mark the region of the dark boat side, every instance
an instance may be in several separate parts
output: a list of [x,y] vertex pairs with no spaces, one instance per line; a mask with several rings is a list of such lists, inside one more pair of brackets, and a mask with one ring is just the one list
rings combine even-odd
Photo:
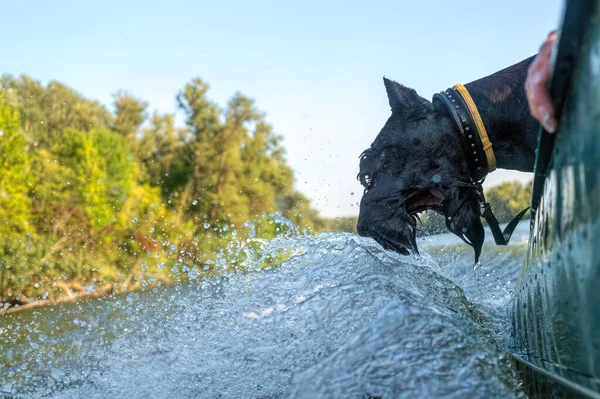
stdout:
[[516,346],[514,358],[524,378],[530,397],[575,397],[600,398],[600,0],[571,0],[565,2],[563,21],[559,35],[558,50],[550,89],[560,116],[559,132],[553,136],[542,130],[539,138],[532,203],[532,219],[529,248],[512,309],[512,315]]

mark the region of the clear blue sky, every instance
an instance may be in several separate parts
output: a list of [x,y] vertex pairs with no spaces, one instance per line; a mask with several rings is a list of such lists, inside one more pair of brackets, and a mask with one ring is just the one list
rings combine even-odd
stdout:
[[[211,84],[210,96],[222,104],[237,90],[256,99],[258,107],[267,113],[267,118],[284,137],[290,163],[296,171],[298,188],[313,199],[318,209],[326,216],[356,214],[361,189],[355,178],[358,168],[358,156],[371,143],[390,113],[382,82],[383,74],[415,89],[425,98],[457,82],[465,83],[487,75],[534,54],[547,33],[557,25],[562,7],[560,0],[374,1],[146,1],[33,1],[2,3],[0,73],[26,74],[45,83],[58,79],[86,96],[110,105],[113,93],[120,88],[148,101],[152,111],[175,112],[174,94],[191,78],[198,76]],[[498,171],[488,177],[488,185],[507,179],[524,178],[521,173]]]

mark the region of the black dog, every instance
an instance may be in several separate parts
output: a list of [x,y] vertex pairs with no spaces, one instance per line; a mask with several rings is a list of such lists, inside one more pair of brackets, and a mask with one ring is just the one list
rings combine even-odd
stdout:
[[[360,235],[372,237],[385,248],[404,254],[417,250],[415,235],[417,213],[430,209],[445,215],[447,228],[474,248],[477,263],[485,235],[481,219],[482,190],[480,185],[494,158],[498,168],[533,171],[539,124],[530,114],[524,88],[528,68],[534,57],[532,57],[494,74],[465,85],[467,90],[481,117],[457,113],[460,101],[464,109],[469,100],[453,89],[434,96],[433,102],[423,99],[414,90],[384,78],[384,82],[392,114],[370,147],[361,155],[359,178],[365,189],[361,202],[357,230]],[[484,140],[474,132],[477,120],[482,121],[493,150],[492,161],[479,159],[491,156],[481,148]]]

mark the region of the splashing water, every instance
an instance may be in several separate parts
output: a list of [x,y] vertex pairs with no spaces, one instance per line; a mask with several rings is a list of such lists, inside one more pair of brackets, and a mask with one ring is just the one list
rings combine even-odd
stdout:
[[[373,241],[350,234],[332,233],[308,236],[294,234],[266,243],[262,251],[247,260],[249,272],[204,279],[189,279],[189,283],[42,308],[30,309],[0,317],[0,395],[19,397],[95,398],[116,397],[259,398],[474,397],[514,398],[524,396],[505,352],[510,349],[510,329],[505,312],[524,253],[523,244],[502,249],[486,247],[483,257],[488,275],[474,276],[470,247],[442,245],[424,238],[420,244],[428,248],[421,257],[404,257],[383,250]],[[273,254],[286,254],[287,259],[277,268],[261,269],[257,265]]]

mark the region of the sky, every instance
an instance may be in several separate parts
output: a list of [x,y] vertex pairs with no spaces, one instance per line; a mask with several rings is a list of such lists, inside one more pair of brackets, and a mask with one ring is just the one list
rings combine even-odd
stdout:
[[[34,0],[2,3],[0,73],[25,74],[45,84],[51,80],[59,80],[84,95],[111,107],[114,93],[121,89],[149,102],[149,111],[176,112],[175,95],[191,78],[200,77],[212,86],[208,96],[222,105],[237,91],[254,98],[258,108],[266,113],[267,119],[283,137],[289,163],[295,171],[297,188],[311,198],[316,208],[326,217],[357,215],[362,189],[356,179],[359,155],[370,145],[390,114],[382,79],[383,75],[415,89],[425,98],[456,83],[468,83],[534,55],[550,30],[557,28],[562,10],[562,0],[447,1],[326,1],[191,1],[169,0],[42,1]],[[531,174],[500,170],[488,175],[485,187],[515,179],[530,180]]]

